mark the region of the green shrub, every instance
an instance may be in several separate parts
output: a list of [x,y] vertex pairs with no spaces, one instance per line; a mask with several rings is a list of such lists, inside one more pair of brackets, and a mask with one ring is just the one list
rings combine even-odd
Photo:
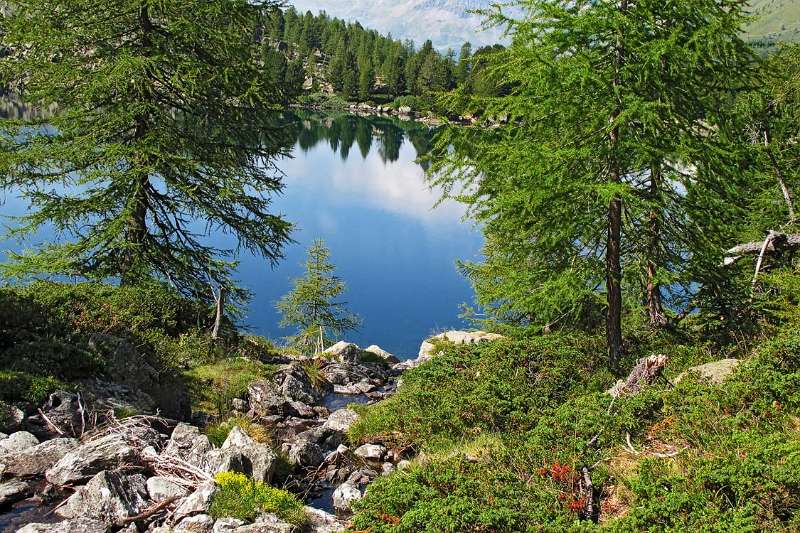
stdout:
[[215,518],[231,517],[250,522],[262,513],[273,513],[283,520],[296,525],[304,525],[307,521],[303,504],[293,495],[287,492],[253,480],[242,474],[231,472],[224,472],[216,475],[215,480],[219,486],[212,499],[209,514]]
[[433,99],[417,96],[407,95],[398,97],[392,102],[391,106],[396,109],[403,107],[409,107],[415,112],[426,112],[431,111],[433,104]]
[[70,386],[53,377],[45,376],[37,376],[22,372],[8,371],[0,371],[0,400],[11,403],[21,401],[28,401],[35,404],[40,404],[46,400],[50,394],[58,390],[71,390]]

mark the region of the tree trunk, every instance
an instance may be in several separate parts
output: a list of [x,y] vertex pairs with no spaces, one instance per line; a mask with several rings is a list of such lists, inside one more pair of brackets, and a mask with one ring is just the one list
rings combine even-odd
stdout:
[[[141,256],[147,235],[147,216],[149,209],[148,189],[150,185],[148,171],[140,168],[146,165],[146,156],[137,154],[132,157],[132,172],[136,174],[132,184],[134,188],[129,206],[131,213],[127,223],[125,239],[126,243],[121,269],[121,284],[126,285],[135,282],[137,277],[135,270],[137,258]],[[152,47],[152,41],[150,35],[153,29],[147,6],[143,5],[140,9],[138,18],[142,44],[145,54],[149,54]],[[140,115],[135,118],[135,128],[132,142],[139,142],[146,136],[150,128],[146,116]],[[149,96],[144,93],[141,98],[145,99]]]
[[796,219],[795,211],[794,211],[792,194],[786,182],[783,172],[775,155],[771,148],[771,135],[768,122],[764,130],[764,143],[766,152],[774,171],[788,208],[790,223],[794,223]]
[[224,315],[224,308],[225,290],[221,285],[216,295],[216,310],[215,319],[212,331],[212,339],[216,340],[218,337],[222,319]]
[[[621,281],[622,277],[621,260],[622,199],[616,194],[610,201],[608,211],[608,231],[606,253],[606,278],[607,300],[606,328],[609,362],[612,367],[616,366],[621,358],[622,348],[622,336],[621,325],[622,303]],[[613,183],[621,183],[621,170],[618,155],[618,149],[620,142],[620,127],[614,124],[609,136],[611,152],[610,179]],[[615,88],[621,87],[621,68],[624,62],[624,53],[621,34],[616,43],[616,69],[615,78],[613,83]],[[616,121],[621,112],[621,102],[619,102],[611,117],[612,123]],[[627,11],[627,0],[621,0],[619,8],[621,12]]]
[[656,328],[661,328],[667,325],[668,321],[664,312],[660,284],[656,281],[658,260],[660,253],[660,211],[657,206],[656,201],[658,197],[661,177],[661,163],[654,163],[651,168],[650,199],[654,204],[651,208],[649,216],[647,260],[647,303],[650,326]]

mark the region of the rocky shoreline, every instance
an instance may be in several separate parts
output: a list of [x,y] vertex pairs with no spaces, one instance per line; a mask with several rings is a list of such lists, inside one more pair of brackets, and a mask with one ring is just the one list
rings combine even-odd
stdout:
[[[11,424],[0,432],[0,531],[17,529],[23,533],[80,531],[91,532],[186,531],[211,532],[337,532],[346,528],[352,503],[362,497],[368,485],[378,477],[409,466],[414,450],[390,450],[381,442],[347,444],[346,432],[359,416],[350,408],[330,409],[326,406],[352,399],[353,403],[370,403],[388,397],[395,391],[403,372],[435,356],[437,339],[460,343],[490,341],[498,336],[483,333],[449,332],[423,342],[416,360],[401,362],[375,345],[363,350],[352,343],[340,342],[315,359],[288,360],[270,377],[250,384],[247,397],[232,400],[231,411],[269,428],[271,443],[258,442],[239,426],[232,427],[223,444],[217,448],[201,430],[205,416],[196,412],[190,424],[153,415],[138,415],[118,420],[111,412],[98,413],[80,393],[54,392],[43,406],[15,406]],[[284,488],[306,501],[307,524],[299,528],[272,514],[264,513],[251,524],[233,518],[209,516],[211,502],[217,487],[213,477],[220,472],[238,472],[257,481]],[[318,375],[306,370],[309,361],[317,367]]]

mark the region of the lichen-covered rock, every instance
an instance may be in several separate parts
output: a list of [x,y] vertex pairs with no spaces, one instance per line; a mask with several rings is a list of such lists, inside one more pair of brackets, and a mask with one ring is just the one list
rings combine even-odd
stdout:
[[112,470],[122,465],[136,465],[141,463],[141,451],[147,447],[157,444],[159,440],[159,434],[151,428],[137,426],[122,428],[119,432],[109,434],[83,444],[69,452],[46,472],[45,477],[53,485],[60,486],[81,481],[89,478],[104,470]]
[[376,345],[372,345],[363,350],[366,352],[368,352],[378,356],[388,363],[393,364],[400,363],[399,359],[392,354],[384,350]]
[[221,518],[216,521],[213,526],[212,533],[229,533],[235,531],[239,527],[245,525],[244,521],[238,519],[227,517],[229,518]]
[[173,498],[182,498],[188,496],[189,490],[182,486],[177,484],[165,477],[156,476],[148,479],[146,483],[147,491],[151,500],[158,503]]
[[365,461],[373,463],[381,463],[387,452],[387,448],[381,445],[371,444],[364,444],[355,450],[354,454]]
[[332,391],[332,385],[325,383],[313,384],[305,371],[300,364],[285,365],[269,379],[260,380],[250,385],[248,389],[250,401],[250,407],[254,414],[261,417],[267,417],[273,415],[289,416],[298,414],[293,402],[309,405],[317,403],[327,394]]
[[675,379],[675,383],[679,382],[691,373],[699,374],[702,378],[717,386],[721,384],[736,371],[741,361],[737,359],[725,359],[716,361],[693,367],[682,373]]
[[322,510],[306,506],[305,510],[308,521],[305,531],[309,533],[339,533],[343,531],[347,528],[347,523],[339,519],[334,515],[326,512]]
[[6,439],[0,440],[0,455],[13,454],[19,453],[27,449],[35,446],[39,444],[39,440],[32,434],[26,431],[20,431],[9,435]]
[[263,513],[257,517],[253,524],[245,525],[241,526],[234,530],[235,533],[298,533],[301,529],[294,525],[284,521],[274,514],[270,513]]
[[6,466],[5,471],[6,475],[21,477],[26,477],[42,475],[68,453],[78,447],[80,443],[77,439],[69,438],[59,438],[46,441],[16,453],[5,456],[2,461]]
[[333,504],[337,512],[342,512],[344,513],[351,512],[353,502],[359,500],[363,497],[362,491],[354,484],[349,482],[345,482],[335,489],[333,496]]
[[344,341],[340,341],[322,352],[322,356],[325,358],[344,363],[358,363],[361,358],[361,354],[362,350],[355,344]]
[[342,433],[346,433],[353,424],[358,420],[359,416],[354,410],[345,408],[346,409],[340,409],[332,413],[331,414],[323,425],[323,429]]
[[31,495],[33,491],[32,485],[24,481],[16,479],[13,479],[0,483],[0,507],[6,506],[23,499]]
[[72,520],[67,520],[56,523],[34,523],[28,524],[17,530],[17,533],[107,533],[110,529],[108,525],[101,521],[88,518],[79,518]]
[[68,519],[73,519],[87,516],[93,519],[101,521],[109,525],[120,524],[126,519],[139,514],[147,508],[147,499],[146,479],[140,474],[124,475],[113,472],[103,471],[92,478],[87,485],[80,488],[67,500],[66,504],[55,510],[58,515]]
[[184,518],[199,514],[207,514],[210,507],[212,498],[216,490],[216,485],[214,481],[207,481],[200,486],[196,491],[182,501],[175,511],[172,518],[175,523],[179,523]]
[[211,533],[214,525],[214,519],[206,514],[199,514],[194,516],[188,517],[182,520],[174,527],[173,531],[178,532],[207,533]]
[[[77,394],[65,391],[56,391],[49,395],[48,400],[42,409],[45,416],[35,414],[26,420],[26,427],[41,439],[46,439],[65,435],[78,436],[81,428],[86,422],[81,416],[85,404]],[[54,426],[61,432],[55,431]]]
[[199,468],[204,468],[206,461],[206,456],[214,448],[206,435],[201,434],[197,427],[184,423],[180,423],[175,427],[163,453],[166,456],[170,456],[177,457],[190,464]]
[[317,467],[324,461],[324,454],[322,448],[314,442],[302,439],[295,442],[284,444],[283,450],[287,455],[289,463],[293,465],[305,467]]
[[25,418],[25,414],[22,410],[15,406],[0,402],[0,432],[12,433],[20,429]]
[[224,471],[233,471],[242,473],[258,481],[270,483],[277,464],[277,455],[269,445],[257,443],[239,427],[235,426],[231,431],[220,449],[209,452],[206,457],[207,471],[212,474]]
[[476,344],[505,339],[503,335],[481,331],[471,332],[453,330],[445,332],[425,340],[421,345],[417,358],[413,360],[405,361],[395,365],[393,368],[400,371],[415,367],[429,360],[439,353],[436,348],[437,341],[445,341],[457,344]]

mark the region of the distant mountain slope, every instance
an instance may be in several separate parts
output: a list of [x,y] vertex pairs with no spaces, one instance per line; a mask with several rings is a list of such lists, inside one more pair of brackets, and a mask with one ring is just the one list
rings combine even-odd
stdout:
[[[401,39],[411,39],[418,43],[430,38],[438,49],[451,47],[457,50],[464,41],[469,41],[476,45],[491,44],[499,41],[501,37],[498,31],[480,31],[481,18],[468,12],[489,7],[498,0],[296,0],[290,1],[299,10],[326,11],[331,15],[350,20],[356,20],[367,26]],[[800,0],[750,0],[752,14],[758,18],[748,27],[747,38],[755,40],[780,41],[800,41]]]
[[800,0],[751,0],[750,3],[753,15],[758,18],[749,26],[747,34],[749,38],[756,40],[783,41],[800,41]]
[[468,12],[472,10],[490,7],[494,0],[289,0],[300,11],[310,10],[316,12],[323,10],[335,17],[358,21],[366,27],[373,28],[385,34],[390,33],[396,38],[413,40],[419,44],[430,38],[436,47],[443,50],[449,47],[456,50],[467,40],[475,45],[494,44],[502,38],[497,30],[481,31],[481,18]]

